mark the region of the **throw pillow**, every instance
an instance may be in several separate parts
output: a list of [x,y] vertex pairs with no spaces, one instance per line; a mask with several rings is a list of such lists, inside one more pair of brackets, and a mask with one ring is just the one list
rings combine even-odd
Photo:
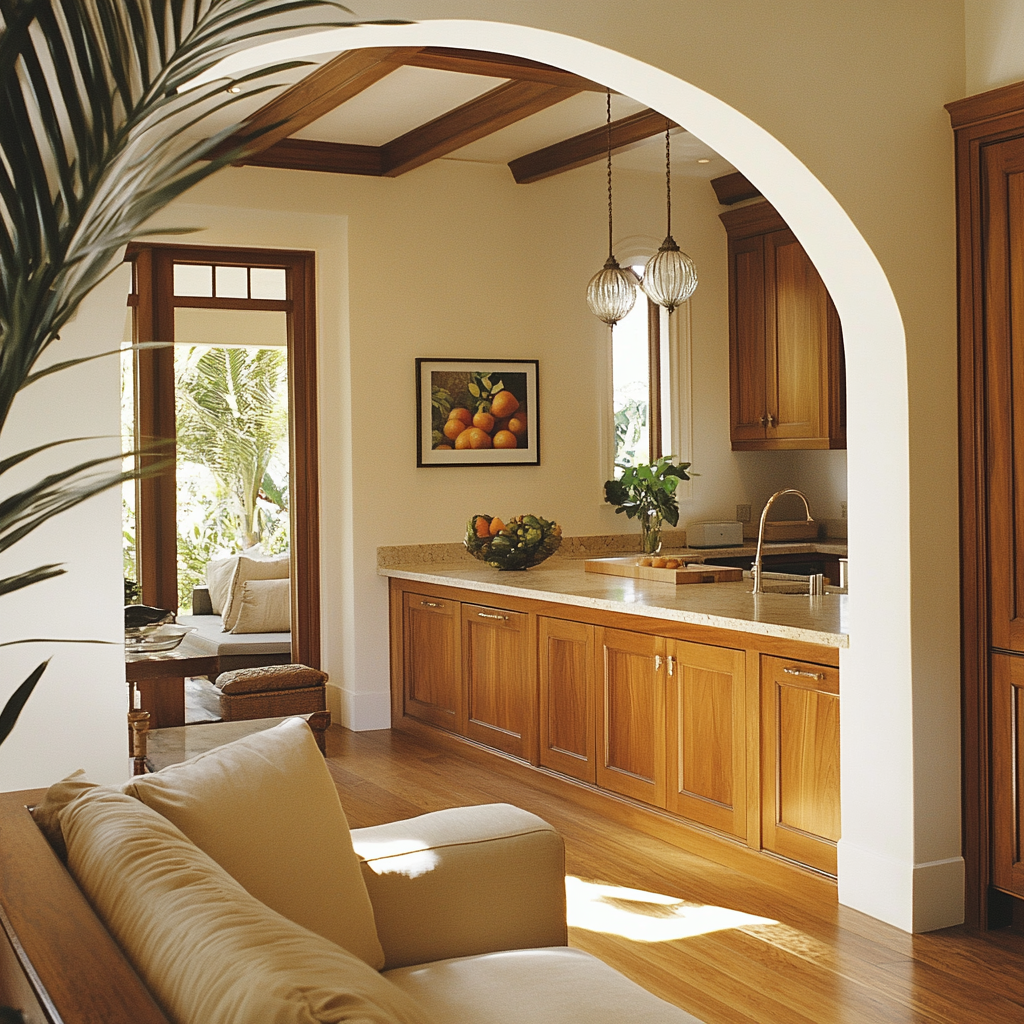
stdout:
[[338,793],[306,722],[297,718],[214,749],[150,775],[135,777],[122,789],[165,817],[258,899],[291,920],[337,943],[375,968],[383,967],[384,957],[376,932],[372,909]]
[[291,628],[290,580],[286,579],[246,580],[242,585],[240,604],[237,617],[231,632],[236,634],[249,633],[288,632]]
[[239,555],[232,555],[226,557],[212,560],[206,565],[205,576],[214,615],[221,615],[230,593],[232,580],[238,561]]
[[223,609],[223,629],[231,632],[237,619],[241,603],[242,589],[245,582],[253,580],[286,579],[289,577],[289,555],[285,555],[270,559],[255,559],[240,555],[233,576],[230,591]]
[[53,849],[63,861],[67,861],[67,852],[59,820],[59,814],[66,806],[85,792],[95,789],[98,785],[87,778],[84,769],[79,769],[59,782],[49,787],[42,801],[31,810],[33,818]]
[[176,1024],[310,1024],[315,1021],[327,1024],[427,1024],[428,1019],[413,1001],[362,961],[260,903],[166,819],[129,796],[102,787],[69,805],[60,816],[67,840],[70,872],[158,1002]]

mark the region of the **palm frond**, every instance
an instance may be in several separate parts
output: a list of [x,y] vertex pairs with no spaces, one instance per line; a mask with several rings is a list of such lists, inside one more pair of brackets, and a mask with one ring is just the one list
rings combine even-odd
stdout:
[[35,687],[49,663],[49,659],[36,667],[30,675],[15,691],[13,695],[9,698],[0,714],[0,745],[4,742],[16,723],[19,716]]

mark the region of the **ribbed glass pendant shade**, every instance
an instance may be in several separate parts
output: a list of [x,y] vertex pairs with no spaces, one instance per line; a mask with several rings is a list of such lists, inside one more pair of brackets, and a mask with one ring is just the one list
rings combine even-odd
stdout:
[[612,326],[629,313],[635,303],[636,297],[637,277],[631,269],[622,269],[614,257],[610,255],[602,270],[595,274],[588,285],[587,300],[590,310],[605,323]]
[[697,273],[693,260],[681,250],[670,234],[646,265],[641,282],[642,289],[650,300],[666,308],[670,313],[692,296],[697,286]]

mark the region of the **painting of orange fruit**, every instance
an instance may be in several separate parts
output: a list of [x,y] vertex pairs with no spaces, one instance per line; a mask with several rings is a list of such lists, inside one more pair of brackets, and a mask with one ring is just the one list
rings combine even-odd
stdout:
[[539,451],[537,432],[537,360],[488,361],[463,359],[441,360],[417,359],[419,440],[418,465],[466,465],[539,464]]

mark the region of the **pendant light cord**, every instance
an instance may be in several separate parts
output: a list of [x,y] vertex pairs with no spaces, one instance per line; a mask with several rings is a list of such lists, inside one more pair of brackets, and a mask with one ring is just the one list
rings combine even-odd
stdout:
[[671,175],[670,152],[670,123],[666,120],[665,142],[666,154],[666,186],[667,208],[667,226],[666,237],[671,237]]
[[611,127],[611,92],[609,88],[606,92],[606,129],[607,151],[607,177],[608,199],[608,221],[609,259],[613,258],[613,218],[612,195],[612,150]]

